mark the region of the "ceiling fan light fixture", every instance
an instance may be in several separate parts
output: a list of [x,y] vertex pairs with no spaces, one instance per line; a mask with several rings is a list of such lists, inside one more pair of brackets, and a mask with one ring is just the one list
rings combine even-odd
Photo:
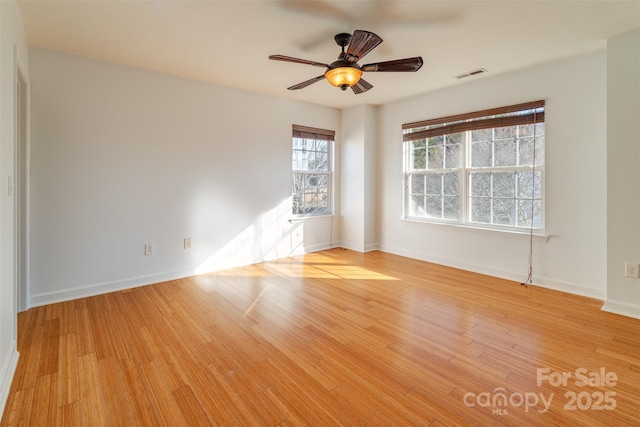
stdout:
[[333,68],[331,67],[325,72],[325,77],[330,84],[336,87],[340,87],[343,91],[359,82],[363,72],[360,68],[350,65],[344,65]]
[[356,63],[382,42],[381,38],[372,32],[361,30],[355,30],[353,34],[343,33],[337,34],[334,38],[337,44],[342,48],[338,60],[328,65],[324,63],[282,55],[270,55],[268,59],[303,64],[326,68],[324,74],[312,78],[287,88],[289,90],[295,90],[302,89],[321,80],[326,79],[332,85],[344,91],[351,87],[355,95],[363,93],[371,89],[373,85],[361,78],[364,72],[414,72],[421,68],[423,61],[421,57],[415,57],[372,63],[361,66]]

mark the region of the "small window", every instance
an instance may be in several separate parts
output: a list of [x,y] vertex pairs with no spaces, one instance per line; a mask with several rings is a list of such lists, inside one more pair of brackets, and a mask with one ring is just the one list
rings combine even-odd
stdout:
[[405,218],[411,219],[512,230],[533,229],[541,231],[544,227],[543,207],[544,193],[544,153],[545,139],[544,116],[544,100],[528,103],[413,123],[403,125],[403,138],[405,146],[405,210]]
[[335,132],[333,131],[294,125],[292,143],[292,174],[293,178],[292,195],[292,214],[299,216],[315,216],[330,215],[332,207],[331,199],[332,177],[332,155]]

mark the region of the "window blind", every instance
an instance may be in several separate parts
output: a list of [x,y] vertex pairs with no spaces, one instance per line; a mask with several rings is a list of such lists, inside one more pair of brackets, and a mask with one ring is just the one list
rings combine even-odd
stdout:
[[474,130],[544,122],[544,100],[536,101],[480,111],[404,124],[402,125],[404,142],[413,141],[442,135]]
[[334,141],[335,135],[335,131],[316,128],[305,126],[297,125],[293,124],[293,137],[301,138],[314,139],[321,140]]

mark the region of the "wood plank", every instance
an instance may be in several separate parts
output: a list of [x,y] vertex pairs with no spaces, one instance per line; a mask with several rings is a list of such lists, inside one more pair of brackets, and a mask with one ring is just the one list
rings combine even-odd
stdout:
[[57,389],[58,402],[56,406],[64,406],[80,400],[80,393],[78,363],[77,338],[75,333],[61,335],[59,341],[59,357]]
[[144,382],[146,390],[152,390],[149,396],[155,414],[161,425],[187,425],[183,415],[173,395],[175,389],[171,389],[164,381],[164,369],[158,366],[157,362],[150,362],[139,366],[140,376]]
[[80,425],[101,426],[108,426],[107,410],[104,399],[104,390],[101,383],[97,357],[95,353],[91,353],[79,357],[78,359],[80,382]]
[[212,426],[216,425],[210,420],[193,392],[189,386],[184,386],[172,392],[177,404],[186,421],[188,426]]
[[96,352],[95,351],[93,339],[91,320],[85,303],[83,308],[76,308],[75,315],[76,319],[77,333],[78,357],[79,356]]
[[57,374],[50,374],[38,377],[33,398],[32,413],[30,420],[30,424],[36,426],[53,424],[57,424]]
[[30,421],[32,413],[33,401],[35,390],[35,386],[11,392],[7,401],[0,425],[21,426],[26,426],[31,425]]
[[149,395],[141,378],[137,367],[131,359],[120,360],[120,368],[122,373],[124,392],[129,403],[134,426],[135,425],[146,426],[158,425],[158,421],[150,401]]
[[128,398],[120,363],[115,357],[110,357],[104,359],[98,360],[98,367],[104,396],[109,396],[105,399],[105,407],[108,415],[109,425],[114,427],[119,426],[125,427],[133,425],[133,418],[130,406],[130,401]]

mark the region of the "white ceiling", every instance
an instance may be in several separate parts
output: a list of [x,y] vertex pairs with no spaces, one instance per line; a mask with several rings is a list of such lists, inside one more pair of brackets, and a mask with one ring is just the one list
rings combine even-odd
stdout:
[[[105,0],[44,1],[18,0],[29,44],[50,49],[243,89],[340,108],[361,104],[379,104],[457,84],[603,48],[607,38],[640,27],[640,0],[624,1],[441,1],[419,0],[389,1],[323,1],[233,0],[200,1],[162,0],[138,1]],[[356,29],[373,31],[385,41],[362,60],[360,64],[417,56],[423,56],[424,66],[417,73],[365,73],[364,78],[375,87],[360,95],[336,89],[323,80],[299,91],[287,91],[287,87],[322,74],[324,70],[313,66],[267,60],[270,54],[281,54],[326,63],[336,60],[340,50],[332,38],[338,32],[351,32]],[[486,68],[489,73],[460,80],[452,77],[477,68]]]

